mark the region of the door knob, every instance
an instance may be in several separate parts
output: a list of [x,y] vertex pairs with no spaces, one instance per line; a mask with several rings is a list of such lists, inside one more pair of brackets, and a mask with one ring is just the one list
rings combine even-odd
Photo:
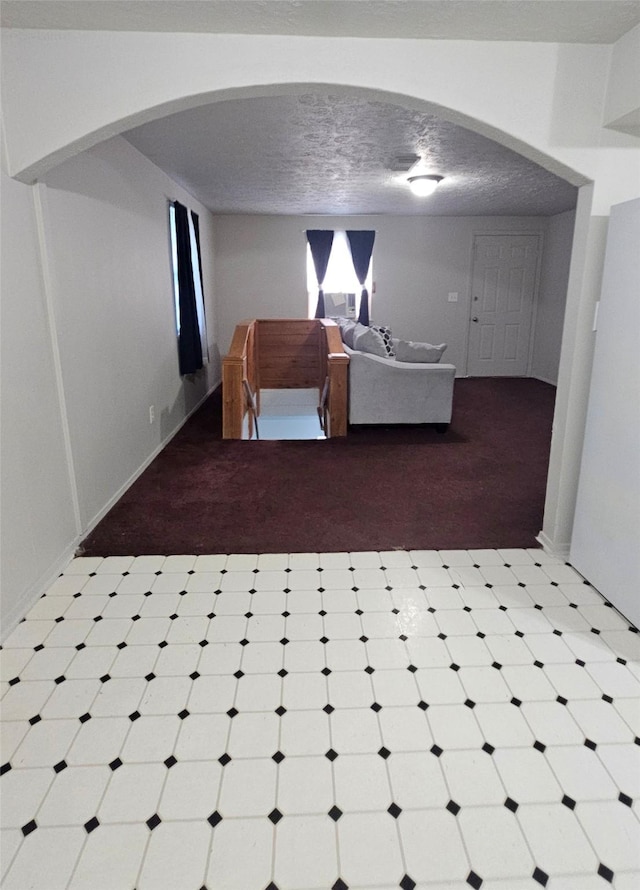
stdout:
[[474,323],[478,323],[479,320],[477,316],[474,316],[472,319],[472,320]]

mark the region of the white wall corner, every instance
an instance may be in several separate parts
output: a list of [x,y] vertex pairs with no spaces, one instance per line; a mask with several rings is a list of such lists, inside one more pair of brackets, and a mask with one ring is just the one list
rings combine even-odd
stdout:
[[618,39],[612,48],[603,119],[603,125],[608,128],[640,137],[640,24]]

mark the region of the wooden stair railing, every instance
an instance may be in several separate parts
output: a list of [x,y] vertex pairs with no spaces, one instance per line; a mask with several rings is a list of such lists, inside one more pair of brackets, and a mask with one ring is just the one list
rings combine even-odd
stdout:
[[253,426],[260,412],[260,388],[317,388],[321,423],[327,437],[345,436],[347,432],[347,373],[349,358],[343,350],[340,334],[334,321],[327,319],[255,319],[242,322],[236,326],[230,350],[223,361],[222,372],[223,396],[223,438],[242,438],[245,414],[249,413],[249,435],[253,435]]

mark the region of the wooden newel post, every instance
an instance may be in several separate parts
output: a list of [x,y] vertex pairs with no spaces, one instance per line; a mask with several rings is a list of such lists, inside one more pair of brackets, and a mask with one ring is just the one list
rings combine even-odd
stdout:
[[347,401],[348,395],[347,386],[349,357],[344,353],[335,353],[328,356],[328,366],[329,388],[327,419],[328,428],[326,432],[328,438],[347,436]]
[[222,376],[223,410],[223,439],[241,439],[245,405],[245,398],[243,386],[243,379],[245,375],[245,362],[243,358],[228,357],[223,361]]

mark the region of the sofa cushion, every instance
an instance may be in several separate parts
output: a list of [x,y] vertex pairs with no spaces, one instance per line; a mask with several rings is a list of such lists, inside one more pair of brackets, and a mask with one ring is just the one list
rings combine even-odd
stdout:
[[367,327],[359,324],[353,336],[353,347],[355,350],[375,355],[384,358],[388,358],[388,351],[384,340],[381,334],[372,327]]
[[395,352],[397,361],[404,362],[427,363],[435,363],[439,362],[447,346],[445,343],[438,345],[410,341],[398,340],[395,346]]
[[387,326],[371,325],[371,329],[379,333],[384,341],[386,352],[386,357],[391,358],[395,356],[391,330]]
[[354,333],[357,326],[357,322],[351,319],[345,319],[344,323],[340,325],[340,329],[341,337],[344,343],[352,348],[353,346]]

